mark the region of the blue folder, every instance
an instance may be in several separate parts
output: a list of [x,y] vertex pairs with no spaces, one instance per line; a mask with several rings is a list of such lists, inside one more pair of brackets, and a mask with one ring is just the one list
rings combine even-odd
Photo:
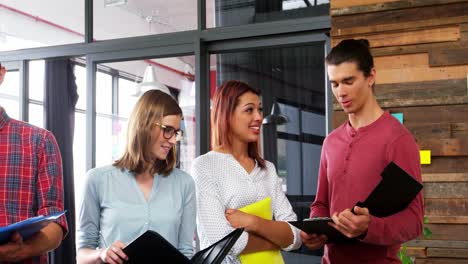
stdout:
[[39,231],[46,226],[51,222],[56,220],[60,217],[66,213],[66,211],[57,213],[46,216],[42,215],[34,217],[2,227],[0,227],[0,244],[4,244],[9,241],[14,232],[18,232],[22,237],[24,241]]

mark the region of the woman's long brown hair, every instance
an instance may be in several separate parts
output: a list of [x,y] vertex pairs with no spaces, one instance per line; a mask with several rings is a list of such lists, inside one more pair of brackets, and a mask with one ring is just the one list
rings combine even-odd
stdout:
[[158,160],[152,152],[153,145],[156,139],[152,132],[156,123],[161,123],[163,117],[170,115],[182,115],[182,111],[178,104],[170,95],[158,90],[149,90],[143,94],[136,104],[129,119],[127,135],[127,141],[124,153],[120,159],[114,162],[114,166],[139,174],[149,170],[150,174],[157,173],[166,176],[170,173],[175,166],[176,162],[176,150],[175,145],[169,152],[165,160]]

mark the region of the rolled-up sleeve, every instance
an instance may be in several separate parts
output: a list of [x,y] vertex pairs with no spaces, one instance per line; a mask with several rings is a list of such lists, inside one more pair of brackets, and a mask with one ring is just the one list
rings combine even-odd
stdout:
[[[277,175],[273,164],[269,164],[269,173],[272,173],[276,180],[274,189],[275,189],[272,207],[274,215],[274,220],[287,222],[292,221],[297,221],[297,217],[293,210],[291,205],[285,194],[282,190],[282,184],[280,179]],[[286,247],[281,250],[288,251],[298,249],[302,245],[302,241],[300,237],[300,230],[288,223],[291,229],[291,231],[294,237],[293,243]]]
[[[63,198],[63,175],[61,155],[56,141],[51,132],[45,131],[43,135],[43,139],[38,156],[39,163],[38,166],[38,176],[37,181],[38,185],[36,199],[37,199],[38,207],[37,215],[48,215],[58,213],[64,211]],[[68,229],[66,217],[65,215],[57,219],[56,223],[62,227],[63,231],[63,236],[67,235]]]

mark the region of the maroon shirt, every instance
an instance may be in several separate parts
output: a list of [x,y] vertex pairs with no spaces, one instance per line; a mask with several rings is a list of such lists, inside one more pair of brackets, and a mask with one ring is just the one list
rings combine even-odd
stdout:
[[[351,209],[358,201],[364,201],[381,179],[380,174],[389,162],[394,162],[420,182],[422,182],[418,147],[413,137],[408,130],[386,111],[379,119],[369,125],[356,130],[347,122],[336,129],[325,139],[322,150],[316,199],[311,206],[311,217],[324,216],[330,216],[347,208]],[[424,210],[422,192],[420,192],[407,208],[393,215],[382,218],[371,216],[371,221],[366,236],[357,243],[349,244],[326,244],[322,263],[401,263],[397,256],[400,244],[418,237],[422,230]]]

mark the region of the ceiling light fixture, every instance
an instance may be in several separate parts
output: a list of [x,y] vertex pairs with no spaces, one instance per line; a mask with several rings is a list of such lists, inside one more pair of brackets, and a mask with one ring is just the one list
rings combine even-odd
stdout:
[[105,7],[109,7],[116,6],[125,5],[127,4],[127,0],[104,0],[104,5]]
[[289,122],[289,118],[286,115],[282,114],[279,106],[277,102],[274,102],[274,103],[272,107],[271,114],[265,117],[262,123],[267,125],[270,124],[281,125],[286,123]]
[[153,89],[160,90],[165,93],[171,95],[169,88],[157,80],[156,75],[154,68],[150,65],[148,65],[145,70],[142,82],[136,85],[136,92],[134,96],[138,97],[142,95],[145,92]]

